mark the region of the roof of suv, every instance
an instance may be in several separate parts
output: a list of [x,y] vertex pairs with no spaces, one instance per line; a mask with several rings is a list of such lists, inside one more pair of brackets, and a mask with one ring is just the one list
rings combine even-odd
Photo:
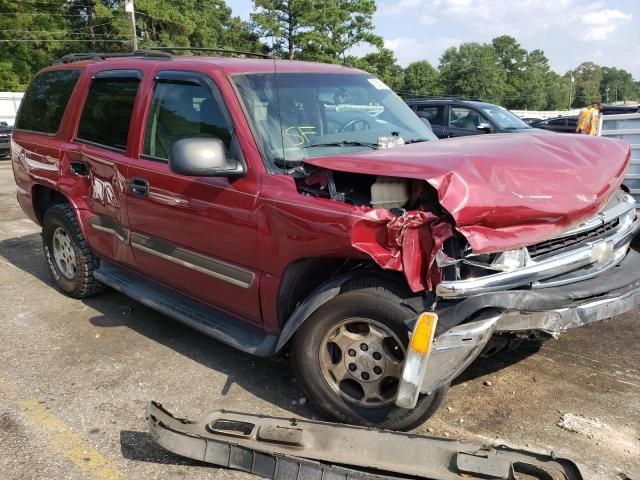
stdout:
[[[274,71],[274,65],[277,73],[367,73],[354,68],[341,65],[287,60],[263,59],[213,56],[193,55],[182,55],[170,57],[148,57],[142,56],[132,56],[108,58],[97,58],[64,63],[65,67],[73,66],[80,67],[99,64],[108,65],[108,68],[131,68],[141,64],[146,65],[164,63],[181,66],[203,64],[208,64],[228,74],[251,73],[270,73]],[[58,64],[49,68],[54,68],[62,66]]]
[[459,98],[443,97],[434,97],[432,98],[412,98],[406,99],[406,103],[413,104],[450,103],[466,104],[478,107],[489,106],[494,106],[491,103],[472,100],[468,100]]

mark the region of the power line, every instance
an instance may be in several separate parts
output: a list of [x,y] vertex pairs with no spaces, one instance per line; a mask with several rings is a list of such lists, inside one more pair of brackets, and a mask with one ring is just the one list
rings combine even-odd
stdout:
[[[82,42],[86,43],[90,42],[90,39],[10,39],[0,39],[0,43],[4,43],[19,42],[24,43],[28,42],[35,43],[47,43],[58,42],[62,43],[67,42]],[[128,43],[130,42],[130,40],[118,39],[96,39],[100,42]]]

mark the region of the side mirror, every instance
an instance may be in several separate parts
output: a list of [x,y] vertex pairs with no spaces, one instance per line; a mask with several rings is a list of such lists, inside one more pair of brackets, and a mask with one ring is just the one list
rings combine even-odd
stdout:
[[483,132],[488,133],[492,132],[493,129],[492,129],[491,125],[485,122],[481,123],[479,123],[476,127],[476,129]]
[[222,140],[212,137],[193,137],[181,139],[175,142],[169,155],[169,167],[172,172],[182,175],[189,176],[232,177],[244,176],[246,172],[244,166],[236,160],[227,157],[226,148]]

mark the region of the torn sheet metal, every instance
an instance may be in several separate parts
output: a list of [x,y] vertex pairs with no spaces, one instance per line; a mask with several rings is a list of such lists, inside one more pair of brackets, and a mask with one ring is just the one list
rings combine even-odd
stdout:
[[351,230],[351,241],[354,247],[370,255],[381,268],[403,272],[410,288],[414,292],[429,290],[441,281],[441,269],[434,268],[436,255],[446,239],[454,235],[451,225],[434,214],[426,211],[411,211],[397,217],[384,209],[375,209],[365,213],[363,218],[355,221]]
[[267,478],[283,480],[357,479],[382,480],[414,478],[438,480],[452,480],[488,478],[509,480],[526,479],[583,480],[579,467],[571,461],[545,454],[515,449],[505,446],[488,448],[453,440],[330,423],[272,417],[217,410],[209,413],[196,422],[175,418],[157,403],[150,401],[147,411],[147,418],[152,436],[165,449],[186,457],[255,474]]
[[622,183],[630,158],[629,146],[626,142],[598,137],[577,136],[542,133],[479,135],[450,140],[425,142],[389,149],[306,159],[305,163],[335,171],[424,180],[436,189],[441,206],[454,218],[457,230],[467,238],[475,253],[487,253],[518,248],[552,238],[597,214]]

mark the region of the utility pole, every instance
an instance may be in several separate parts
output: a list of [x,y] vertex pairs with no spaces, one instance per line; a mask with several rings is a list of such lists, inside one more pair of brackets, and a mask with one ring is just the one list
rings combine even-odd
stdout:
[[94,23],[93,14],[94,0],[89,0],[86,6],[86,12],[88,23],[88,27],[91,47],[91,51],[96,51],[95,40]]
[[606,103],[610,102],[609,101],[609,92],[610,86],[609,88],[608,84],[605,90],[606,94]]
[[131,44],[131,50],[134,52],[138,50],[137,41],[136,28],[135,15],[134,0],[125,0],[125,12],[129,13],[131,18],[132,25]]
[[573,88],[574,80],[573,74],[571,70],[569,71],[570,77],[570,84],[569,99],[569,103],[568,107],[569,111],[571,109],[572,101]]

